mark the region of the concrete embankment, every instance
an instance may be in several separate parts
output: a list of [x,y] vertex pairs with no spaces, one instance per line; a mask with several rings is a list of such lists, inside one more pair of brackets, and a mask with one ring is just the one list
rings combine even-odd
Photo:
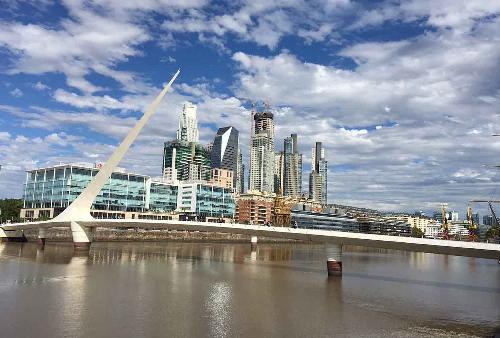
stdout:
[[[219,242],[250,243],[251,235],[221,233],[190,231],[162,230],[119,230],[113,229],[97,228],[94,235],[94,241],[100,242],[111,241],[162,241],[207,242]],[[46,229],[46,241],[61,242],[72,241],[71,232],[69,228],[53,229]],[[259,237],[258,239],[259,243],[292,242],[296,242],[295,240]],[[28,241],[37,241],[38,235],[38,230],[25,230],[25,235]]]

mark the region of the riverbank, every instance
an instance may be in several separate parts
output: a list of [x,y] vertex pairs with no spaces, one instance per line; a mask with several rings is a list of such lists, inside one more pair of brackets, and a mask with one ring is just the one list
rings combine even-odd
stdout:
[[[170,230],[138,230],[132,229],[122,230],[98,228],[94,234],[94,242],[122,241],[168,241],[191,242],[219,242],[246,243],[250,242],[251,235],[221,233],[215,232],[184,231]],[[69,228],[56,229],[46,229],[46,240],[50,242],[72,242],[71,232]],[[293,243],[298,241],[286,239],[259,237],[258,239],[259,243]],[[28,241],[37,241],[38,237],[38,230],[27,230],[24,232]]]

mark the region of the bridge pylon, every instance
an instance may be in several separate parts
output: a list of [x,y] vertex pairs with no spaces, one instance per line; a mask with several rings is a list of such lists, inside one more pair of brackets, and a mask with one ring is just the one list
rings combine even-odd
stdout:
[[59,215],[52,220],[55,223],[70,223],[71,232],[75,249],[89,249],[93,238],[94,228],[89,228],[79,223],[80,222],[90,221],[94,220],[90,213],[90,209],[96,197],[107,182],[118,165],[145,125],[156,111],[164,97],[179,74],[180,70],[177,71],[150,105],[143,115],[116,149],[96,175],[78,197]]

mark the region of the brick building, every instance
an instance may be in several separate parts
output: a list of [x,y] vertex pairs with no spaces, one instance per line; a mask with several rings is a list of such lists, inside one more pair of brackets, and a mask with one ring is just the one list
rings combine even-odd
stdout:
[[248,191],[248,192],[240,195],[237,201],[236,208],[236,218],[239,223],[252,224],[264,224],[271,221],[274,207],[274,194],[265,194],[255,191]]

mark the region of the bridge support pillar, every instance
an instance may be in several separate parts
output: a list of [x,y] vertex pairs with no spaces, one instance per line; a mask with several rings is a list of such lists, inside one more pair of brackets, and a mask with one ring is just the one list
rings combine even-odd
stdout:
[[332,247],[327,250],[328,255],[327,262],[327,266],[328,276],[342,276],[342,245],[340,245],[336,247]]
[[46,242],[46,229],[44,228],[40,228],[38,231],[38,237],[37,242],[40,248],[43,249],[44,249]]
[[256,249],[257,245],[257,240],[258,240],[257,236],[251,236],[251,249],[254,250]]
[[83,251],[91,249],[90,248],[93,237],[92,229],[81,225],[74,221],[71,221],[71,226],[70,224],[71,229],[74,246],[75,250],[79,250]]
[[22,230],[5,230],[1,228],[0,229],[0,242],[26,242],[27,240]]

